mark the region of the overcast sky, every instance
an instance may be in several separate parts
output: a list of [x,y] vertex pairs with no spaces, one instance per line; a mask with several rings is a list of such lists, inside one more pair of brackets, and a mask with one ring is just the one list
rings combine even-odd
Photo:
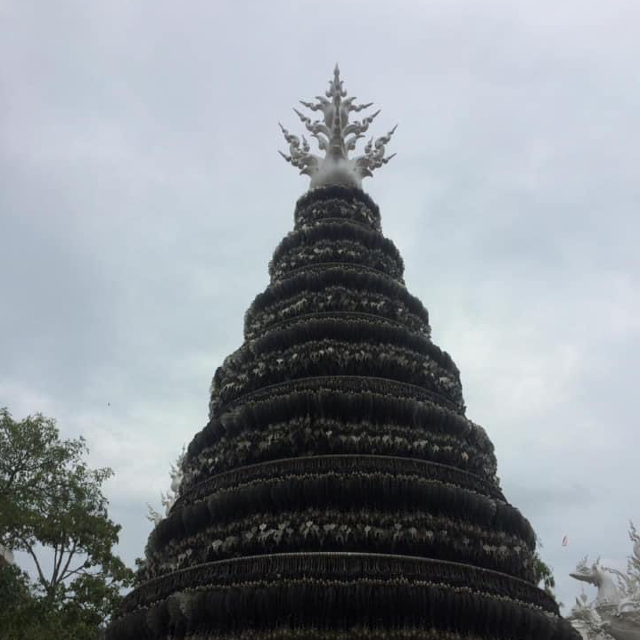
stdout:
[[290,108],[324,91],[337,59],[348,91],[383,108],[372,128],[377,135],[400,123],[389,149],[399,155],[363,186],[381,207],[384,233],[396,243],[406,262],[406,286],[429,308],[434,341],[452,355],[461,370],[469,418],[485,426],[496,447],[499,475],[507,497],[529,518],[543,542],[542,556],[555,570],[560,600],[571,606],[581,586],[566,575],[587,552],[621,568],[629,552],[628,519],[640,524],[637,403],[640,350],[639,256],[640,150],[640,3],[636,0],[474,0],[176,1],[149,0],[57,1],[0,0],[0,291],[0,402],[18,419],[39,411],[55,418],[64,437],[86,436],[92,464],[113,467],[116,476],[106,484],[112,518],[122,524],[120,551],[128,564],[141,555],[151,524],[145,519],[146,501],[159,506],[159,492],[168,488],[170,463],[207,420],[209,383],[222,359],[241,344],[243,313],[268,282],[267,265],[275,246],[292,227],[294,203],[309,183],[275,153],[286,148],[276,122],[299,134],[302,126]]

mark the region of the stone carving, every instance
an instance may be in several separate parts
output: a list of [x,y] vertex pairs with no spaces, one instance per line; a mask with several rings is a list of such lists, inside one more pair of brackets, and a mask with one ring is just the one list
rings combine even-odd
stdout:
[[599,559],[589,567],[586,557],[576,566],[576,571],[569,575],[574,578],[597,587],[598,591],[595,599],[590,604],[585,592],[578,598],[569,618],[574,626],[581,634],[584,640],[640,640],[640,536],[631,522],[629,535],[633,545],[633,551],[627,562],[627,574],[601,565]]
[[170,475],[171,479],[170,489],[166,494],[161,492],[161,502],[165,509],[165,514],[164,516],[147,503],[148,510],[147,519],[158,525],[161,520],[168,515],[170,511],[177,499],[182,481],[183,477],[183,472],[182,467],[185,455],[185,447],[176,460],[175,464],[171,465]]
[[340,77],[339,66],[335,64],[334,77],[324,96],[316,96],[317,103],[301,101],[302,105],[313,111],[321,111],[323,119],[313,121],[298,110],[294,109],[306,128],[317,141],[320,150],[325,152],[325,157],[321,158],[310,152],[310,145],[302,135],[302,143],[298,136],[292,134],[280,124],[284,136],[289,145],[289,155],[279,152],[291,164],[300,169],[300,174],[311,176],[311,188],[332,184],[342,184],[361,188],[362,178],[372,176],[372,171],[387,163],[395,154],[385,157],[385,148],[396,128],[376,139],[372,137],[364,148],[364,155],[349,159],[348,155],[350,151],[354,151],[358,140],[362,138],[375,117],[379,114],[379,110],[361,120],[349,122],[350,112],[360,112],[374,103],[354,104],[355,96],[347,97],[347,92]]

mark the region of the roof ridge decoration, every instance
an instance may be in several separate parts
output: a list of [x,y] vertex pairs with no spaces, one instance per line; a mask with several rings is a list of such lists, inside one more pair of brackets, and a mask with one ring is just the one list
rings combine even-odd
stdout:
[[310,152],[310,146],[303,134],[301,142],[299,137],[292,134],[279,123],[280,127],[289,146],[289,155],[279,151],[286,161],[301,169],[299,174],[311,176],[310,189],[331,184],[343,184],[361,189],[362,178],[373,176],[372,171],[389,162],[396,154],[385,157],[385,147],[396,129],[397,125],[386,134],[375,139],[371,138],[364,148],[364,155],[353,158],[348,157],[349,152],[354,151],[358,140],[365,137],[364,134],[380,110],[360,120],[349,122],[350,112],[359,112],[370,107],[374,103],[354,104],[355,96],[347,97],[347,92],[340,77],[340,70],[336,63],[333,79],[329,81],[329,87],[324,96],[316,96],[317,103],[300,101],[302,105],[311,110],[323,112],[323,119],[313,121],[294,107],[294,110],[310,133],[318,142],[319,149],[325,152],[325,157],[321,158]]

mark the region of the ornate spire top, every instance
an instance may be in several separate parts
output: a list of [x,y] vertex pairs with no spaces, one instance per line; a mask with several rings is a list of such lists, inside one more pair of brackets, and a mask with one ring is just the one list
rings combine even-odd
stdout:
[[397,154],[384,157],[385,148],[396,128],[395,126],[389,133],[376,139],[371,138],[364,148],[364,155],[349,159],[348,152],[355,150],[357,141],[362,138],[373,120],[380,112],[379,110],[361,120],[349,122],[349,115],[351,111],[360,112],[374,103],[355,105],[355,96],[347,97],[347,91],[343,87],[339,69],[336,63],[333,79],[329,81],[329,87],[324,96],[316,96],[317,103],[301,101],[301,104],[312,111],[322,111],[323,119],[314,121],[296,109],[294,110],[312,136],[317,139],[320,150],[325,151],[325,157],[321,158],[310,152],[310,146],[303,135],[301,144],[299,137],[290,133],[280,124],[283,134],[290,147],[289,155],[279,152],[284,158],[294,166],[300,168],[300,174],[311,176],[311,188],[329,184],[345,184],[361,188],[362,178],[372,176],[372,171],[386,163]]

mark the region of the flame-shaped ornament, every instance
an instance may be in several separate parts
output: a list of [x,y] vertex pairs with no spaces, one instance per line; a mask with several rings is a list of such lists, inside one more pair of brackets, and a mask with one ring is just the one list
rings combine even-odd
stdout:
[[289,155],[279,152],[284,158],[294,166],[300,168],[300,173],[311,177],[310,189],[329,184],[344,184],[361,188],[362,179],[373,175],[372,171],[389,162],[396,154],[385,157],[385,146],[390,140],[397,125],[387,134],[376,139],[371,138],[364,148],[364,155],[349,159],[348,154],[355,149],[358,140],[362,138],[373,120],[380,112],[379,110],[361,120],[349,122],[349,113],[360,112],[373,104],[354,104],[355,96],[347,97],[347,91],[343,87],[338,65],[336,63],[333,79],[329,81],[329,87],[324,96],[316,96],[317,103],[300,101],[302,105],[313,111],[321,111],[324,119],[313,121],[298,110],[294,110],[310,133],[318,142],[319,149],[326,152],[323,159],[310,152],[310,146],[303,135],[301,142],[299,137],[290,133],[280,124],[283,134],[290,147]]

